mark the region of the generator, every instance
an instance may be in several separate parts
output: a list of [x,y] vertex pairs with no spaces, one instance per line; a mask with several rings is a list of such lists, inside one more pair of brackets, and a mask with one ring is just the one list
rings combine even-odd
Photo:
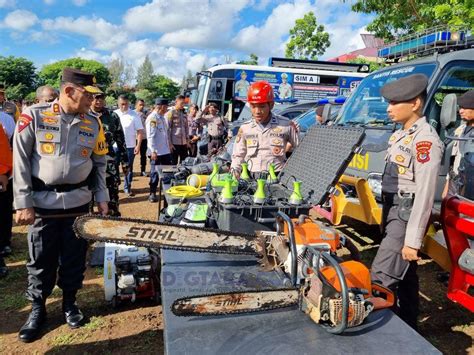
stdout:
[[152,249],[141,247],[112,243],[105,243],[104,258],[104,284],[105,300],[111,303],[112,307],[117,307],[123,302],[134,302],[138,299],[150,299],[160,304],[159,279],[159,262],[157,252]]

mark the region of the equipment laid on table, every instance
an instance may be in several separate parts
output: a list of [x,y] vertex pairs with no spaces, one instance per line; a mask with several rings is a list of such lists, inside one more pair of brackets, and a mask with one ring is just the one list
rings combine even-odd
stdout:
[[114,242],[141,245],[146,247],[230,254],[244,254],[257,256],[266,272],[273,270],[285,276],[287,287],[282,289],[260,290],[190,297],[176,300],[172,308],[176,315],[186,316],[217,315],[254,312],[292,306],[299,304],[300,309],[310,316],[312,320],[325,326],[330,332],[338,334],[343,332],[346,328],[360,325],[370,312],[375,309],[390,307],[393,303],[393,295],[390,291],[380,286],[371,284],[369,271],[364,265],[356,261],[343,261],[337,257],[336,251],[344,246],[350,250],[353,258],[357,258],[355,247],[335,230],[320,222],[314,221],[305,216],[293,220],[279,211],[277,232],[260,231],[255,235],[147,221],[90,215],[77,218],[74,224],[74,230],[78,236],[89,240]]
[[208,180],[208,194],[211,202],[209,215],[215,220],[218,228],[222,230],[235,231],[246,233],[252,233],[256,230],[274,230],[276,214],[280,211],[293,218],[303,214],[308,214],[312,207],[324,204],[330,195],[337,191],[335,186],[364,139],[364,130],[358,127],[320,126],[314,126],[308,132],[305,137],[277,176],[273,164],[269,164],[267,172],[248,174],[249,163],[245,162],[241,165],[242,169],[239,180],[233,180],[233,200],[228,197],[222,199],[220,194],[225,182],[231,174],[218,174],[218,166],[214,166],[213,172]]
[[121,302],[126,301],[134,302],[138,299],[148,298],[160,302],[159,290],[158,267],[158,259],[156,255],[147,248],[113,243],[105,243],[104,272],[104,284],[105,300],[111,302],[113,307],[117,307]]

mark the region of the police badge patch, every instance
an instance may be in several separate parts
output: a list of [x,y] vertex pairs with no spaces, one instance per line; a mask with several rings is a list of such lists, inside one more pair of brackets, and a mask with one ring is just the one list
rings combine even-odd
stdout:
[[421,163],[425,163],[429,161],[430,159],[430,154],[429,156],[431,145],[432,147],[432,142],[426,141],[421,141],[417,143],[416,142],[417,160],[417,161]]

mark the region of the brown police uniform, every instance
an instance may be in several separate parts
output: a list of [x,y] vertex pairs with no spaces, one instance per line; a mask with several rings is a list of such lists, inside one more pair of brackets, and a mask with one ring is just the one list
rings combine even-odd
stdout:
[[231,167],[234,171],[241,172],[241,162],[248,162],[249,172],[258,173],[268,171],[269,165],[273,163],[278,173],[283,167],[286,160],[285,148],[289,142],[294,149],[298,145],[299,141],[295,124],[285,117],[272,114],[270,120],[265,126],[258,123],[253,119],[243,124],[240,128],[235,141],[233,150]]
[[197,116],[197,121],[202,124],[207,124],[207,130],[209,137],[208,148],[208,152],[211,153],[213,149],[218,149],[223,146],[225,138],[225,134],[228,127],[227,121],[223,117],[219,115],[203,114],[201,111]]
[[168,122],[170,140],[173,145],[175,149],[172,153],[173,164],[178,164],[178,156],[182,162],[187,156],[187,146],[189,133],[188,130],[188,124],[186,115],[184,111],[173,108],[166,113],[165,117]]
[[[393,290],[397,294],[399,306],[396,310],[402,319],[415,328],[418,311],[418,278],[416,272],[417,262],[403,260],[401,252],[404,246],[420,249],[430,216],[433,204],[437,179],[444,147],[433,127],[428,124],[425,118],[421,116],[413,126],[406,130],[401,129],[397,131],[390,137],[387,151],[385,167],[382,180],[383,220],[384,237],[372,265],[372,279]],[[427,84],[426,76],[413,75],[388,84],[382,88],[382,94],[387,100],[399,102],[407,101],[417,97],[425,91]]]

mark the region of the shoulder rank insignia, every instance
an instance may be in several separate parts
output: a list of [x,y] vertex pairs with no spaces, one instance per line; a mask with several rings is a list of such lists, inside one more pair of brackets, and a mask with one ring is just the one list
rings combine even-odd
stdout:
[[430,154],[429,156],[431,145],[432,147],[432,142],[428,141],[421,141],[417,143],[416,142],[417,160],[417,161],[421,163],[425,163],[429,161],[430,159]]
[[33,118],[23,113],[22,113],[19,118],[18,125],[17,123],[18,131],[19,133],[29,125],[33,119]]
[[58,103],[55,103],[53,106],[53,112],[57,114],[61,113],[60,112],[60,107]]

